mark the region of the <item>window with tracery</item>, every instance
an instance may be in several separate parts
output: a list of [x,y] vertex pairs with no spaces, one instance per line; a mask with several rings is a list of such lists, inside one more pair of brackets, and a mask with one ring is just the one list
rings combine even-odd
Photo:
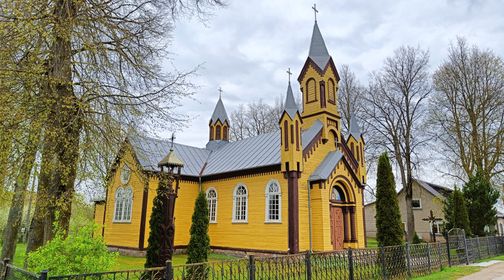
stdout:
[[238,185],[235,189],[234,193],[233,218],[233,222],[247,222],[248,202],[248,194],[247,189],[245,185]]
[[276,180],[274,181],[270,181],[266,187],[266,194],[265,192],[266,200],[266,222],[281,222],[281,189],[279,184]]

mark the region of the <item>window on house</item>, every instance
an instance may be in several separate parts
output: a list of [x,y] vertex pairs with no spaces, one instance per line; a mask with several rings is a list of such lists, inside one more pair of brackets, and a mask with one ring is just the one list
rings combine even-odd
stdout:
[[266,222],[281,222],[281,190],[278,181],[274,180],[275,181],[270,181],[266,187],[266,195],[265,193],[266,199]]
[[209,215],[209,222],[212,223],[216,223],[217,221],[217,193],[215,189],[213,188],[211,188],[207,190],[207,195],[206,193],[207,198]]
[[248,200],[247,202],[248,196],[247,189],[245,185],[239,185],[235,188],[234,195],[233,216],[233,222],[247,222]]
[[412,209],[422,209],[421,200],[422,199],[412,199]]
[[114,222],[130,222],[131,220],[132,209],[132,205],[133,193],[131,187],[122,188],[124,187],[120,187],[116,190],[115,197],[115,205],[114,218]]

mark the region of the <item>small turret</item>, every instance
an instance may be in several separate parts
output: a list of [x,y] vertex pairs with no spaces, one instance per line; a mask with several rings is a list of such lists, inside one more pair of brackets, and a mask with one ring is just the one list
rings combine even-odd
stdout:
[[302,170],[302,151],[301,134],[302,120],[296,103],[294,97],[290,82],[289,80],[286,98],[284,106],[284,110],[282,114],[279,122],[281,134],[281,149],[282,153],[281,157],[282,161],[281,171],[286,172],[292,171],[301,172]]
[[230,124],[228,116],[221,98],[219,95],[219,99],[217,103],[209,123],[209,141],[229,141],[229,126]]
[[366,168],[364,152],[364,146],[365,144],[363,136],[362,131],[357,121],[355,114],[351,114],[349,131],[349,135],[347,141],[347,145],[350,149],[354,157],[358,163],[358,176],[362,184],[366,183]]

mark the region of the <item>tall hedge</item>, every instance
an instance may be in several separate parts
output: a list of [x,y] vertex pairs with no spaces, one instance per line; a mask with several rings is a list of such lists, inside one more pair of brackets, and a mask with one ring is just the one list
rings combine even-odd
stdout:
[[487,234],[485,231],[485,226],[488,226],[489,230],[493,230],[496,223],[496,216],[497,212],[495,205],[499,198],[499,192],[493,188],[490,182],[483,176],[481,171],[478,171],[475,175],[470,177],[468,182],[463,186],[463,193],[466,203],[469,220],[469,223],[472,233],[479,236],[483,236]]
[[403,229],[395,185],[394,177],[389,159],[386,153],[383,153],[379,158],[377,173],[376,194],[376,217],[377,239],[379,246],[388,246],[399,245],[403,243]]

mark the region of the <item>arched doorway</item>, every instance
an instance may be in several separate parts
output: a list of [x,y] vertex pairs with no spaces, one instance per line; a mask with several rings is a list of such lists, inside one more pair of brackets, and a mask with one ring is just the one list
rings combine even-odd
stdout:
[[339,185],[334,185],[331,190],[329,206],[330,208],[331,240],[334,250],[340,250],[344,248],[344,242],[352,242],[356,241],[355,230],[355,203],[351,201],[350,195],[345,192],[343,186]]

